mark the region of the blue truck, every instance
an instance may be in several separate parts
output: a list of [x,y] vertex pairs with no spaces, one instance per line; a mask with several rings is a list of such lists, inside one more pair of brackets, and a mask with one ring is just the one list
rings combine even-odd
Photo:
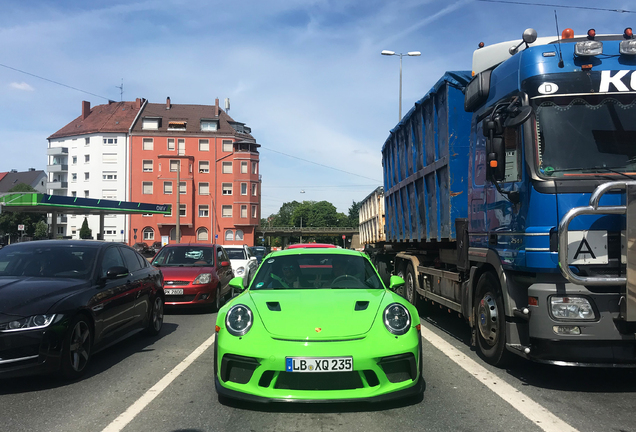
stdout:
[[411,303],[430,302],[464,316],[473,331],[473,343],[485,361],[501,367],[515,354],[533,361],[561,365],[635,367],[636,363],[636,42],[629,27],[622,35],[596,35],[594,29],[579,37],[567,28],[560,36],[538,38],[535,30],[527,29],[520,40],[483,47],[474,52],[472,72],[447,72],[423,98],[399,121],[382,147],[385,222],[383,238],[365,246],[384,277],[396,273],[405,279],[404,295]]

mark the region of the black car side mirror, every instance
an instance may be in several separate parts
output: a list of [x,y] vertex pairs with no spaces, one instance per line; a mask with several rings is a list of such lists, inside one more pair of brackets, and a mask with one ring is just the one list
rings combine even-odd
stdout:
[[126,267],[120,266],[116,266],[109,268],[106,273],[106,279],[116,279],[125,277],[129,275],[129,271]]

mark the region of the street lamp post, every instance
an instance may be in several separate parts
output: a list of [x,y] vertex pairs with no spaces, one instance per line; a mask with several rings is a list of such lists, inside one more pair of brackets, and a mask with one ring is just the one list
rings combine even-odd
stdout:
[[399,117],[398,121],[401,121],[402,117],[402,57],[406,55],[407,56],[419,56],[422,54],[418,51],[409,52],[405,54],[401,53],[397,53],[388,50],[384,50],[380,53],[383,55],[390,56],[400,56],[400,63],[399,86]]

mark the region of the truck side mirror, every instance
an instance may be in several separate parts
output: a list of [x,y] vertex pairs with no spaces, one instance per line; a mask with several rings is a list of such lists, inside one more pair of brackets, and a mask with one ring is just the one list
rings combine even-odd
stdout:
[[504,139],[498,135],[492,138],[487,138],[486,146],[487,150],[487,169],[495,181],[503,181],[505,178],[505,154]]
[[504,123],[504,127],[515,127],[523,123],[530,117],[532,110],[531,106],[523,106],[523,107],[516,109],[510,113],[510,115]]

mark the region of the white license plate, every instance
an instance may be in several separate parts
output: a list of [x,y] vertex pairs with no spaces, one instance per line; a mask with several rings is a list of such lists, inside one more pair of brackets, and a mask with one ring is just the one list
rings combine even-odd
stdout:
[[607,247],[608,243],[606,231],[568,231],[568,263],[574,265],[601,264],[608,264],[608,252]]
[[164,289],[165,296],[166,295],[183,295],[183,289]]
[[286,372],[338,372],[353,371],[353,361],[352,357],[331,357],[327,358],[315,357],[286,357]]

